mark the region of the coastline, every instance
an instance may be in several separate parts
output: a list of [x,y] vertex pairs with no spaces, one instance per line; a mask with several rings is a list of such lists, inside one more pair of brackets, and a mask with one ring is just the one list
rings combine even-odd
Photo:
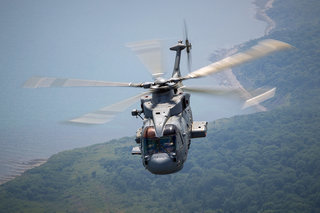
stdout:
[[[256,5],[256,13],[254,17],[258,20],[268,23],[265,29],[264,36],[268,35],[271,31],[275,28],[276,24],[267,14],[267,10],[271,9],[275,0],[256,0],[252,2],[254,3],[252,4]],[[238,88],[242,91],[244,99],[249,99],[253,97],[243,86],[237,78],[235,74],[233,72],[231,68],[226,70],[221,73],[216,74],[215,78],[216,77],[218,78],[219,86],[228,87],[233,87]],[[211,57],[212,61],[216,61],[221,59],[232,55],[238,52],[238,50],[241,46],[241,43],[240,45],[236,45],[233,47],[229,49],[222,49],[215,52]],[[255,107],[257,111],[267,111],[267,108],[260,104],[259,104],[255,106]]]
[[252,3],[256,5],[256,9],[257,11],[255,17],[258,20],[266,22],[267,24],[265,31],[265,35],[267,35],[275,28],[276,24],[266,13],[266,11],[272,8],[275,0],[256,0]]
[[47,162],[48,159],[33,159],[28,161],[16,162],[15,165],[16,163],[15,167],[16,167],[11,173],[11,174],[6,176],[0,177],[0,185],[1,185],[21,175],[26,171],[39,166]]

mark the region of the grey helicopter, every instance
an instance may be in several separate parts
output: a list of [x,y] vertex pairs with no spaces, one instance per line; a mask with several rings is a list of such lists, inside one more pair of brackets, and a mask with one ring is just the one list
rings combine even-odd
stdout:
[[[129,45],[142,61],[146,64],[150,71],[154,80],[153,82],[132,83],[69,79],[46,77],[33,77],[26,81],[24,88],[57,87],[134,87],[147,89],[147,91],[115,104],[108,106],[74,119],[69,122],[85,124],[103,124],[113,119],[116,114],[125,110],[140,99],[141,109],[135,109],[131,111],[132,116],[139,117],[143,120],[142,127],[137,130],[136,139],[137,146],[133,147],[132,152],[133,155],[141,155],[142,163],[147,170],[154,174],[168,174],[177,172],[182,169],[187,157],[191,142],[191,139],[196,138],[206,137],[207,129],[207,121],[194,121],[193,118],[190,103],[190,93],[204,93],[216,95],[227,95],[232,94],[241,97],[242,91],[238,89],[218,88],[210,88],[190,87],[183,85],[184,81],[203,77],[217,73],[227,69],[262,57],[277,51],[288,49],[292,46],[288,44],[280,41],[270,39],[261,41],[256,45],[245,51],[228,57],[197,70],[182,76],[180,70],[180,65],[181,53],[185,50],[187,54],[189,67],[190,69],[190,51],[192,47],[187,35],[184,41],[179,40],[177,44],[171,47],[170,50],[175,52],[175,60],[172,74],[170,78],[166,79],[163,77],[164,73],[159,63],[154,63],[153,59],[158,57],[159,42],[152,41],[140,42]],[[272,97],[275,92],[274,88],[254,97],[247,97],[244,105],[248,107],[261,102]]]

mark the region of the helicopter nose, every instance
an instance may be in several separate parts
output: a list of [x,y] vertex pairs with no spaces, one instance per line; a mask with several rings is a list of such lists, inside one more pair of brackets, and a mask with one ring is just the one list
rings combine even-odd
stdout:
[[168,154],[164,153],[158,153],[152,155],[148,163],[148,167],[147,168],[151,173],[156,174],[168,174],[173,173],[179,171],[182,167],[183,166],[178,166],[177,162],[175,162],[170,158]]

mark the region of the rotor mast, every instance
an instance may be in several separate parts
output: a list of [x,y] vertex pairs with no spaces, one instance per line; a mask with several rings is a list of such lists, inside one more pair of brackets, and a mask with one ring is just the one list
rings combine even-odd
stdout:
[[179,40],[177,45],[174,46],[170,48],[170,50],[175,51],[176,51],[176,55],[174,67],[172,75],[173,78],[177,78],[181,77],[180,68],[181,51],[186,48],[186,45],[180,40]]

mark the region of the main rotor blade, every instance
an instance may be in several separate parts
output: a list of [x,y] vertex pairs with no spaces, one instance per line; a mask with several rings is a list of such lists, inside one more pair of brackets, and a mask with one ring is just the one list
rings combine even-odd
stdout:
[[236,54],[226,58],[195,71],[190,73],[186,76],[181,78],[182,80],[202,77],[219,72],[229,68],[257,59],[277,51],[279,51],[291,48],[292,46],[284,42],[279,41],[270,39],[268,39],[260,42],[256,45],[244,52]]
[[244,109],[252,106],[257,105],[273,97],[274,97],[276,90],[276,88],[273,88],[265,92],[254,97],[247,100],[246,101],[243,106],[242,109]]
[[100,109],[94,112],[89,113],[77,118],[70,120],[69,122],[79,123],[86,124],[103,124],[108,122],[112,120],[115,116],[117,114],[124,111],[136,102],[143,96],[147,95],[151,92],[145,92],[138,95],[131,97],[127,99],[111,105]]
[[189,92],[206,94],[218,96],[231,96],[243,98],[243,89],[239,88],[212,88],[198,87],[194,87],[184,86],[180,88],[184,89],[182,90]]
[[30,88],[51,87],[142,87],[143,85],[142,84],[128,83],[116,82],[98,81],[90,80],[70,79],[59,78],[43,77],[33,77],[31,78],[25,82],[24,87],[26,88]]
[[[242,107],[242,109],[248,108],[249,107],[258,105],[263,102],[274,97],[276,90],[276,88],[268,89],[264,89],[262,88],[249,92],[243,88],[215,88],[193,87],[188,87],[185,86],[181,87],[184,91],[196,93],[206,94],[218,96],[224,96],[233,98],[237,98],[242,100],[245,101]],[[264,111],[266,110],[263,106],[261,109],[259,109]],[[253,96],[253,93],[258,93],[257,95]]]
[[162,46],[160,40],[149,40],[151,41],[146,41],[131,43],[127,44],[127,47],[131,48],[131,49],[138,57],[152,75],[153,78],[156,79],[164,74],[163,61],[163,51]]

